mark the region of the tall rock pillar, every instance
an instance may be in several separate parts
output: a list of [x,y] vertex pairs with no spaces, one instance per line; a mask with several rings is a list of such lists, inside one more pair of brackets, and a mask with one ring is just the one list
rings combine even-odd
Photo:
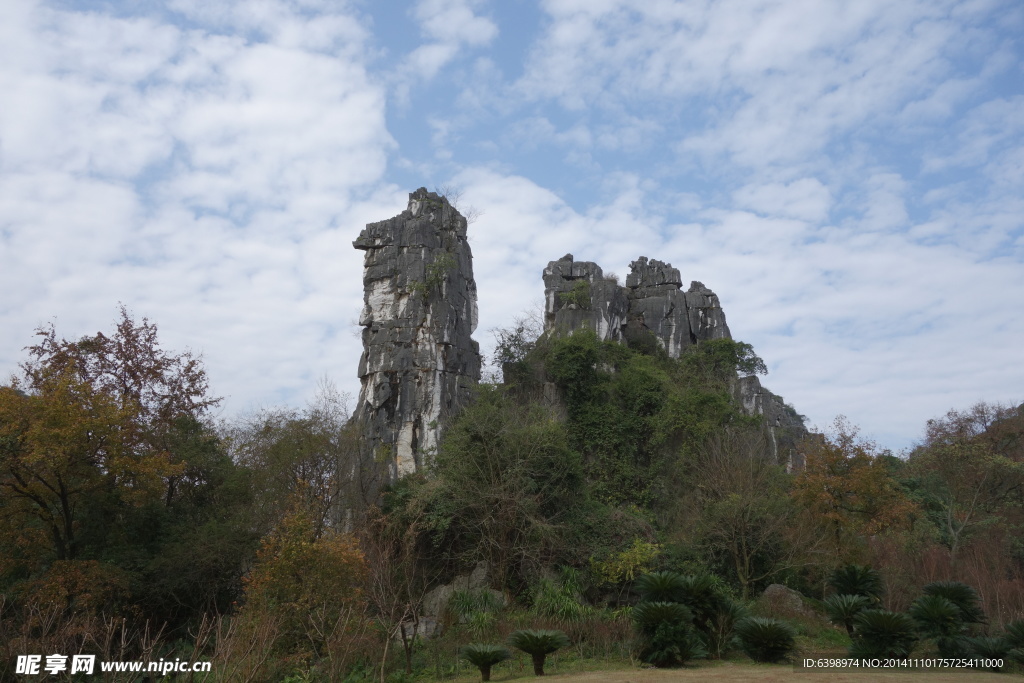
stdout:
[[364,306],[360,318],[364,350],[359,364],[361,391],[353,419],[360,426],[366,449],[378,463],[388,466],[390,479],[421,469],[435,452],[446,422],[468,402],[471,389],[480,381],[481,361],[478,344],[470,337],[477,324],[477,298],[465,218],[443,197],[421,188],[410,194],[408,208],[393,218],[367,225],[352,246],[364,251]]

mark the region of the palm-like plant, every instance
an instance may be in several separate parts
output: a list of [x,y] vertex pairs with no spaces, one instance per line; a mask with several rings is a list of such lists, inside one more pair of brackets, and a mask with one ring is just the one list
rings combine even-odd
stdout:
[[880,573],[872,568],[854,564],[850,564],[836,569],[829,577],[828,583],[838,595],[857,595],[866,597],[874,603],[878,601],[883,592],[882,582]]
[[641,596],[642,600],[650,602],[684,602],[683,597],[686,587],[686,581],[682,575],[671,571],[660,571],[643,575],[636,580],[635,587]]
[[641,656],[644,660],[659,667],[676,666],[692,659],[707,655],[692,629],[693,615],[689,608],[682,604],[670,602],[640,602],[632,610],[631,615],[644,640]]
[[483,683],[489,682],[492,666],[508,659],[512,656],[510,651],[503,646],[487,644],[471,644],[461,648],[460,655],[480,670]]
[[1013,648],[1024,648],[1024,619],[1009,623],[1006,627],[1004,636]]
[[695,626],[706,633],[710,627],[710,622],[720,610],[724,607],[726,602],[720,593],[713,577],[706,575],[682,575],[678,590],[678,601],[686,605],[693,613]]
[[707,653],[693,629],[686,623],[666,621],[660,623],[653,634],[648,640],[647,644],[642,653],[643,660],[658,667],[671,667],[681,665],[693,659],[706,656]]
[[692,622],[692,613],[685,605],[668,602],[640,602],[632,609],[631,615],[638,628],[643,635],[649,637],[653,636],[661,624],[666,623],[688,625]]
[[863,658],[900,658],[907,657],[917,640],[916,623],[906,614],[874,609],[861,612],[854,620],[854,641],[849,653],[852,657]]
[[513,647],[531,655],[533,663],[535,675],[539,676],[544,675],[544,663],[547,655],[569,645],[570,641],[564,632],[557,630],[535,630],[527,629],[513,632],[509,637],[508,642]]
[[735,626],[741,620],[749,616],[747,609],[743,605],[725,600],[719,610],[710,621],[707,637],[707,646],[710,656],[719,660],[731,648],[735,639]]
[[940,595],[923,595],[910,606],[909,614],[917,624],[919,632],[927,638],[935,638],[940,655],[949,658],[964,654],[966,643],[961,636],[965,629],[960,608],[950,600]]
[[735,631],[746,654],[756,661],[761,662],[778,662],[783,660],[795,649],[795,629],[787,623],[776,619],[759,617],[747,617],[736,624]]
[[852,639],[853,636],[854,620],[857,615],[871,606],[870,598],[860,595],[835,594],[825,600],[824,606],[829,619],[834,623],[843,625]]
[[[993,662],[1004,661],[1012,649],[1012,644],[1004,637],[978,637],[967,639],[968,651],[979,659],[987,659]],[[990,669],[994,671],[999,671],[1002,667],[994,666]]]
[[985,615],[980,605],[980,601],[977,591],[972,587],[960,582],[952,581],[943,581],[927,584],[923,589],[925,594],[931,596],[940,596],[952,602],[961,611],[961,621],[966,624],[985,622]]

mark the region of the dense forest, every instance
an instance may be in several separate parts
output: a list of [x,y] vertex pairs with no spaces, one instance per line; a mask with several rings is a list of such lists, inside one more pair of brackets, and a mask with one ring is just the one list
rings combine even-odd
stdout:
[[871,653],[875,642],[898,643],[904,652],[1019,658],[1024,649],[1024,409],[983,404],[958,408],[927,423],[922,441],[908,453],[894,454],[860,437],[844,418],[773,458],[764,424],[740,410],[734,395],[737,377],[766,371],[751,346],[728,339],[702,342],[671,360],[651,338],[607,343],[584,331],[566,337],[540,336],[525,323],[498,332],[492,381],[480,384],[471,405],[452,421],[426,472],[384,483],[381,463],[362,451],[344,399],[327,382],[307,407],[269,409],[220,422],[210,416],[218,401],[196,356],[162,350],[154,324],[123,311],[114,332],[67,341],[52,326],[38,330],[19,373],[0,387],[0,680],[14,680],[18,655],[91,653],[105,660],[211,660],[210,680],[393,680],[448,677],[508,659],[507,642],[527,653],[543,635],[569,657],[672,664],[731,655],[775,662],[795,652]]

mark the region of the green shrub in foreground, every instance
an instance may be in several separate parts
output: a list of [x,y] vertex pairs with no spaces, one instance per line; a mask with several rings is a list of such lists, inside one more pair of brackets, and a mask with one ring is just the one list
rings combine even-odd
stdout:
[[902,658],[907,657],[918,639],[916,624],[912,618],[905,614],[876,609],[863,611],[854,619],[854,638],[850,653],[850,657],[863,658]]
[[837,594],[831,596],[824,601],[825,612],[833,623],[843,625],[852,639],[854,620],[858,614],[869,608],[871,603],[870,598],[862,595]]
[[748,617],[738,622],[735,627],[735,631],[744,652],[752,659],[759,662],[780,662],[787,658],[795,648],[795,629],[787,623],[776,619],[760,617]]
[[475,666],[479,668],[483,682],[490,681],[491,670],[492,666],[508,659],[512,656],[510,651],[503,646],[487,644],[471,644],[464,647],[459,651],[461,656]]
[[544,663],[547,655],[569,645],[570,641],[566,634],[559,630],[527,630],[514,631],[509,637],[508,642],[513,647],[531,655],[533,663],[535,675],[539,676],[544,675]]

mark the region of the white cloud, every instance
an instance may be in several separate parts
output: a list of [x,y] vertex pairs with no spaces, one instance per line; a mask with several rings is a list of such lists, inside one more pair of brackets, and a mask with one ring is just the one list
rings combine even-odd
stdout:
[[789,183],[771,183],[756,185],[747,185],[733,192],[734,201],[742,208],[747,208],[762,214],[779,215],[814,222],[820,222],[827,219],[832,200],[830,190],[816,178],[802,178]]
[[418,24],[422,35],[429,41],[411,51],[398,68],[396,75],[396,93],[399,101],[406,102],[411,89],[423,82],[433,80],[441,70],[452,62],[464,47],[478,48],[488,45],[498,34],[497,25],[489,18],[476,14],[475,10],[481,3],[474,0],[419,0],[411,11],[411,15]]
[[[377,218],[395,203],[395,189],[382,184],[388,149],[395,145],[385,125],[385,95],[356,58],[366,35],[353,18],[338,11],[309,16],[285,1],[238,5],[178,4],[195,21],[213,19],[218,29],[183,28],[153,19],[128,19],[17,2],[4,31],[27,37],[1,46],[0,85],[17,105],[0,109],[0,271],[8,295],[0,312],[0,366],[13,371],[34,326],[56,316],[59,333],[72,337],[109,328],[118,301],[159,323],[166,347],[204,350],[214,389],[232,394],[231,409],[253,402],[278,402],[312,392],[315,376],[327,371],[352,391],[360,344],[348,332],[361,304],[360,257],[350,243],[366,221]],[[253,37],[240,38],[238,30],[257,31]]]

